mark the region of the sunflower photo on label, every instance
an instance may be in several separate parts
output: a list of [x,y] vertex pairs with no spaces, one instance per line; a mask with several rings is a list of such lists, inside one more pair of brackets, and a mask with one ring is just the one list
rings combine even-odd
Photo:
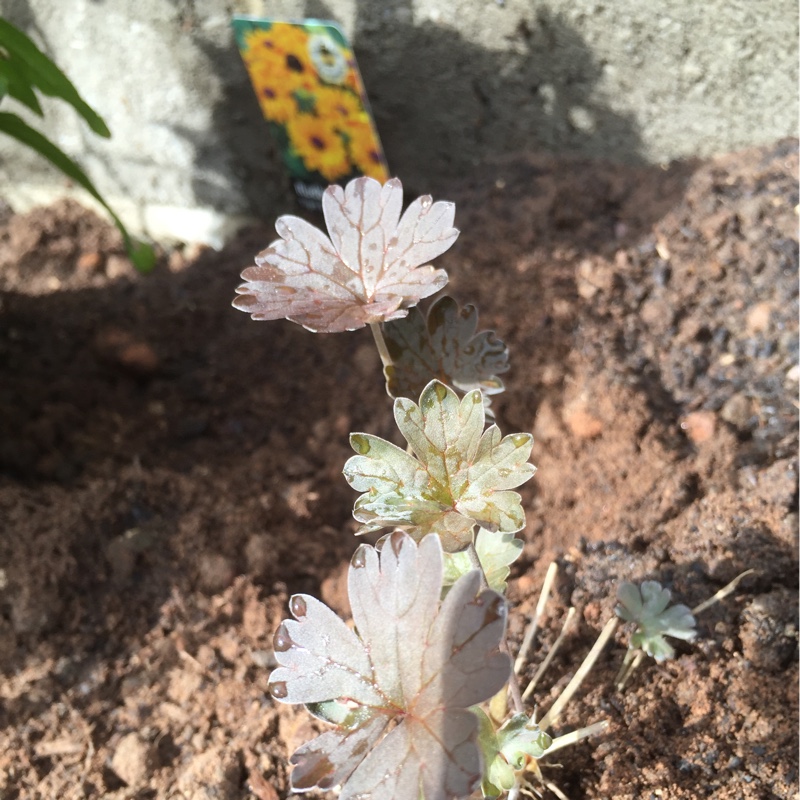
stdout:
[[372,177],[383,183],[390,178],[386,161],[352,48],[336,23],[314,20],[291,22],[235,16],[233,26],[239,49],[263,114],[279,147],[300,204],[307,208],[320,209],[323,190],[330,184],[342,184],[358,176]]

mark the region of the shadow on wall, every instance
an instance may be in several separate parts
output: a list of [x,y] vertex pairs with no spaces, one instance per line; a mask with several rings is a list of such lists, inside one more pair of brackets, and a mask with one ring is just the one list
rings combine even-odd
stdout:
[[[410,193],[439,192],[446,179],[466,172],[482,160],[520,150],[544,150],[632,163],[642,163],[640,138],[634,118],[610,110],[598,97],[596,90],[603,66],[594,57],[582,36],[563,17],[544,8],[531,9],[530,17],[521,19],[506,52],[492,52],[464,39],[457,31],[429,22],[413,26],[411,0],[390,0],[380,3],[358,0],[354,45],[392,173],[402,177]],[[197,43],[225,87],[213,111],[213,141],[196,141],[196,135],[176,127],[177,132],[195,141],[198,172],[194,188],[201,203],[219,208],[223,198],[218,187],[232,177],[241,185],[250,209],[265,217],[285,209],[289,184],[233,42],[224,48],[197,39]],[[208,149],[223,149],[229,156],[228,175],[208,174],[208,166],[216,160],[205,157]],[[307,0],[305,16],[335,20],[335,15],[323,1]],[[392,20],[389,36],[386,19]]]

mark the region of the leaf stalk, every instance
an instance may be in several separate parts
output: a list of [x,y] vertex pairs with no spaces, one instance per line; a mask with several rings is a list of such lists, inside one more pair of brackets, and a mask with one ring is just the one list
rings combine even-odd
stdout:
[[382,330],[381,323],[370,323],[369,326],[372,332],[381,360],[384,372],[394,364],[388,350]]

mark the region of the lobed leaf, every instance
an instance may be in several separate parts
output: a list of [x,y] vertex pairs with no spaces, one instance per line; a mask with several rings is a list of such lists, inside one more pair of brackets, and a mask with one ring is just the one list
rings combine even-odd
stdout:
[[448,282],[446,273],[426,264],[451,246],[459,234],[453,226],[454,204],[445,202],[433,203],[428,195],[415,200],[402,216],[402,183],[394,178],[383,185],[371,178],[363,177],[349,182],[345,187],[329,186],[322,198],[323,211],[330,237],[310,224],[294,216],[282,216],[275,224],[280,237],[255,258],[257,266],[245,269],[233,305],[258,320],[288,319],[316,332],[338,332],[407,316],[407,309],[442,288]]
[[497,375],[508,370],[508,349],[490,330],[477,333],[478,312],[474,306],[468,305],[461,309],[453,298],[445,296],[435,301],[425,315],[418,307],[403,319],[387,323],[382,330],[392,362],[384,369],[389,395],[416,398],[433,376],[463,392],[479,389],[487,396],[503,392],[504,385]]
[[475,524],[491,532],[514,533],[524,526],[525,518],[519,494],[509,490],[522,484],[534,474],[535,467],[527,462],[532,448],[532,436],[518,433],[503,438],[495,425],[484,432],[485,413],[480,390],[472,390],[461,401],[452,389],[434,379],[421,393],[419,405],[405,398],[397,398],[394,407],[395,421],[413,452],[413,456],[379,438],[366,434],[352,434],[351,444],[358,454],[347,461],[343,473],[353,489],[363,492],[354,506],[354,517],[362,523],[360,534],[388,527],[402,528],[418,540],[429,533],[437,533],[446,552],[457,552],[471,544]]
[[478,718],[467,708],[492,696],[505,684],[510,673],[510,658],[499,650],[506,622],[506,603],[494,591],[479,592],[480,579],[477,570],[460,578],[443,602],[439,601],[442,585],[442,548],[436,536],[425,537],[419,545],[399,530],[388,537],[381,552],[368,545],[360,546],[353,558],[347,581],[356,632],[351,631],[329,608],[305,595],[294,595],[290,604],[294,619],[283,622],[275,635],[275,653],[279,666],[270,677],[270,691],[277,701],[311,703],[313,712],[337,726],[298,749],[293,756],[292,788],[297,791],[341,785],[340,800],[443,800],[467,797],[480,783],[483,765],[477,740]]

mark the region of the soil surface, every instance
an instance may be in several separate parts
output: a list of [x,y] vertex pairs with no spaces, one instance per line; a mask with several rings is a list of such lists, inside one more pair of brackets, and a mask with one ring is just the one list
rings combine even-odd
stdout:
[[[240,270],[275,237],[270,226],[244,231],[221,252],[190,247],[165,253],[154,275],[138,277],[125,259],[116,230],[72,203],[0,218],[0,795],[4,798],[286,798],[288,754],[316,729],[303,710],[275,704],[267,693],[273,633],[293,592],[311,592],[347,614],[342,580],[356,543],[351,512],[355,495],[341,476],[351,430],[397,438],[370,332],[316,336],[288,322],[256,323],[230,306]],[[699,615],[696,642],[677,642],[675,660],[643,663],[622,693],[612,686],[630,633],[621,627],[557,725],[558,733],[606,719],[608,730],[545,759],[544,775],[572,800],[648,798],[746,800],[798,797],[797,517],[798,346],[797,141],[767,148],[668,168],[635,168],[523,155],[479,167],[441,198],[456,201],[460,241],[436,263],[451,275],[449,294],[479,306],[482,328],[492,328],[510,347],[512,368],[493,404],[502,432],[533,431],[537,476],[521,489],[527,514],[524,554],[512,571],[510,641],[516,649],[551,560],[559,563],[558,579],[523,678],[532,676],[574,605],[577,620],[534,694],[540,715],[554,702],[612,613],[619,581],[656,579],[692,608],[748,568],[754,569],[733,594]]]

